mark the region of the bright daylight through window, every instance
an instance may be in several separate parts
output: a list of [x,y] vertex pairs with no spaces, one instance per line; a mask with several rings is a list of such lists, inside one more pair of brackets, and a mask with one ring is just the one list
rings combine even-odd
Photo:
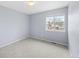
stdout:
[[65,24],[64,26],[65,22],[65,17],[63,16],[48,16],[50,17],[46,17],[46,31],[53,31],[64,32],[65,30]]

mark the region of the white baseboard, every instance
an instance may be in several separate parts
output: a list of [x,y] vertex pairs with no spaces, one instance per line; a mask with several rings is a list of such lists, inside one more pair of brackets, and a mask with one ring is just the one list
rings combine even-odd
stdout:
[[64,44],[59,42],[53,41],[43,38],[39,38],[33,37],[29,37],[29,38],[41,40],[49,42],[55,43],[65,46],[69,47],[68,46],[68,44]]
[[22,38],[14,40],[15,41],[11,41],[1,45],[0,44],[0,48],[2,48],[14,43],[24,39],[28,39],[26,37],[22,37]]
[[47,39],[45,40],[45,38],[39,38],[33,37],[29,37],[25,38],[27,37],[22,37],[22,38],[14,40],[15,41],[11,41],[4,44],[0,45],[0,48],[5,47],[16,42],[20,41],[21,40],[30,38],[35,39],[46,41],[49,42],[53,42],[59,44],[66,46],[69,46],[66,44],[61,43],[48,40]]

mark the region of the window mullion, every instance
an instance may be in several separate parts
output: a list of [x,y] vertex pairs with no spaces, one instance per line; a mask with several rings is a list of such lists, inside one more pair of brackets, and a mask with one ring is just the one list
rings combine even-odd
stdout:
[[55,31],[55,15],[54,17],[54,33]]

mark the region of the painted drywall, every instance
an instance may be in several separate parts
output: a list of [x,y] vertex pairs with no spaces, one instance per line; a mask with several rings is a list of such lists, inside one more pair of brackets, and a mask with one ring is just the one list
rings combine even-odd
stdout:
[[[62,8],[48,11],[35,14],[31,15],[30,16],[30,25],[29,23],[30,27],[30,35],[32,38],[36,38],[41,39],[42,37],[44,41],[45,40],[52,42],[55,42],[60,44],[67,45],[68,43],[68,34],[67,36],[68,32],[67,34],[68,30],[68,27],[67,29],[68,23],[67,25],[68,21],[68,17],[66,16],[68,16],[68,12],[67,7],[63,8]],[[45,27],[46,23],[45,25],[46,19],[46,17],[49,16],[56,16],[57,15],[64,15],[65,17],[65,32],[49,32],[45,31]]]
[[70,52],[73,57],[79,57],[79,25],[78,27],[79,23],[79,2],[71,2],[70,6],[69,4],[68,13],[69,18],[68,16],[69,19],[68,20],[68,25],[69,23],[68,27],[68,31],[69,35],[68,33],[69,37],[69,44]]
[[[17,41],[24,38],[31,37],[39,39],[39,38],[43,38],[43,40],[46,40],[52,42],[56,42],[61,44],[66,45],[68,44],[67,31],[67,7],[54,10],[52,10],[36,14],[30,15],[29,16],[25,14],[23,14],[8,8],[0,6],[0,47],[7,45],[10,43]],[[56,15],[65,15],[65,32],[49,32],[45,31],[45,21],[46,23],[45,19],[46,21],[46,16],[55,16]]]
[[29,21],[28,19],[30,18],[26,15],[21,13],[20,13],[5,7],[0,6],[0,47],[4,46],[10,43],[11,42],[12,42],[22,39],[26,37],[27,39],[29,32],[29,25],[28,27],[29,23],[28,25]]

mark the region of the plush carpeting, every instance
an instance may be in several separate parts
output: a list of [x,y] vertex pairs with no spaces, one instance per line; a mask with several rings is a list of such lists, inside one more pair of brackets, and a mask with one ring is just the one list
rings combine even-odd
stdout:
[[17,42],[5,47],[1,48],[0,49],[0,59],[1,57],[8,58],[6,57],[11,58],[26,58],[24,57],[29,58],[58,58],[62,57],[60,58],[67,57],[65,58],[70,57],[70,55],[67,48],[61,45],[51,43],[38,40],[30,39],[24,39],[26,40],[22,40]]

